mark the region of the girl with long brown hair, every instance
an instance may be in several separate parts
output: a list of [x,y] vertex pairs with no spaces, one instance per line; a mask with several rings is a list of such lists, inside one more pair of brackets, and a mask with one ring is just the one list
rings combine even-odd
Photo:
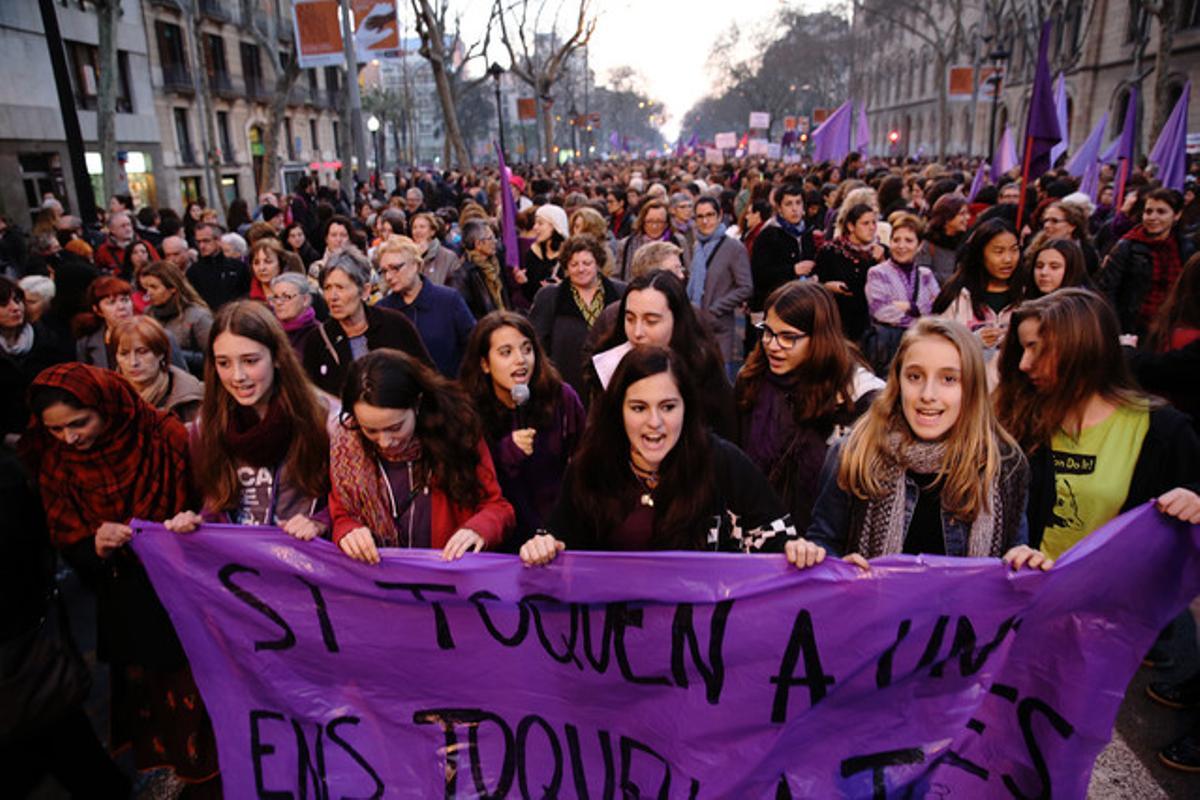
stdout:
[[482,318],[476,325],[468,342],[459,379],[482,419],[484,437],[488,444],[503,493],[516,512],[516,535],[512,540],[517,546],[543,527],[558,499],[563,476],[577,448],[585,425],[585,410],[576,392],[564,381],[546,355],[528,319],[511,312],[495,311]]
[[330,462],[333,539],[349,557],[368,563],[379,563],[381,547],[438,548],[446,561],[460,558],[466,553],[499,547],[514,524],[514,509],[501,494],[489,449],[482,439],[479,420],[466,393],[431,368],[401,351],[382,349],[365,355],[350,366],[342,392],[341,424],[332,426]]
[[828,290],[814,282],[793,281],[778,288],[766,300],[764,321],[757,326],[762,337],[739,372],[735,388],[739,415],[739,444],[789,507],[797,529],[806,529],[816,497],[817,479],[830,443],[851,427],[885,384],[869,371],[857,350],[843,335],[837,304]]
[[561,498],[545,530],[522,545],[520,556],[526,564],[549,564],[563,548],[594,550],[714,550],[724,552],[784,552],[796,537],[789,515],[757,468],[737,447],[710,433],[699,413],[698,393],[682,358],[675,351],[653,346],[635,347],[624,356],[593,410],[582,444],[565,480]]
[[1200,443],[1186,416],[1143,393],[1130,374],[1120,348],[1118,317],[1104,298],[1090,290],[1071,288],[1022,304],[1015,313],[1000,358],[995,404],[1001,421],[1029,456],[1032,472],[1029,508],[1030,544],[1054,559],[1115,516],[1155,497],[1162,512],[1192,522],[1200,522]]
[[205,521],[224,521],[244,525],[277,525],[298,539],[309,540],[328,531],[328,428],[335,410],[308,380],[279,322],[262,304],[247,300],[225,304],[217,314],[205,367],[205,391],[199,419],[188,425],[196,492],[203,500],[202,513],[184,512],[168,522],[167,527],[178,532],[189,532]]
[[[888,373],[888,383],[846,439],[831,448],[822,471],[819,493],[807,535],[812,545],[832,551],[865,568],[867,559],[898,553],[1003,558],[1014,566],[1049,566],[1043,557],[1026,546],[1025,507],[1029,467],[1019,447],[998,423],[990,405],[982,351],[976,338],[961,324],[929,316],[917,321],[905,334]],[[824,557],[821,550],[805,566]]]

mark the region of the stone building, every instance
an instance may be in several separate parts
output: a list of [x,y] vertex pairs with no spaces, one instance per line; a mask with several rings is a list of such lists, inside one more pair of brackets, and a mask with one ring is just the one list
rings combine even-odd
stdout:
[[[867,102],[874,154],[938,154],[939,83],[951,86],[950,68],[958,67],[961,81],[947,90],[945,150],[947,154],[988,154],[993,103],[987,76],[997,66],[1007,74],[995,106],[995,139],[1010,124],[1019,140],[1026,117],[1040,25],[1035,17],[1013,15],[1013,5],[986,0],[934,0],[935,18],[947,20],[942,30],[925,28],[922,36],[905,27],[898,20],[922,21],[915,11],[905,11],[905,4],[889,5],[881,12],[873,1],[858,5],[853,23],[860,55],[852,81],[854,96]],[[1157,22],[1145,13],[1139,0],[1061,0],[1050,8],[1056,24],[1051,46],[1052,74],[1065,74],[1070,147],[1079,146],[1104,112],[1110,113],[1106,142],[1119,135],[1132,76],[1139,71],[1147,73],[1142,83],[1140,153],[1151,149],[1150,122],[1154,113],[1154,63],[1159,38]],[[1200,75],[1200,0],[1183,0],[1169,64],[1169,105],[1173,105],[1189,76]],[[947,72],[938,74],[938,50],[929,39],[954,45],[945,49]],[[1192,99],[1188,129],[1200,131],[1200,103]],[[962,35],[954,38],[947,14],[959,13]],[[899,136],[895,144],[889,142],[888,134],[894,130]],[[998,52],[1008,54],[1004,59],[988,58]],[[1140,56],[1136,53],[1140,40],[1146,41]]]

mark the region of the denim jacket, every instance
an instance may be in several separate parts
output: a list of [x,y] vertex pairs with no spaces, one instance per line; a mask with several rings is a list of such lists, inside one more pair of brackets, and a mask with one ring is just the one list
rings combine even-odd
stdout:
[[[844,438],[830,447],[819,477],[819,489],[812,517],[805,538],[827,549],[830,553],[842,556],[848,554],[852,538],[851,521],[853,505],[862,503],[838,486],[837,477]],[[1017,452],[1019,462],[1017,479],[1024,485],[1019,487],[1020,509],[1005,510],[1004,518],[1017,526],[1014,532],[1004,543],[1004,550],[1028,542],[1028,523],[1025,512],[1025,505],[1028,492],[1029,470],[1024,458]],[[943,510],[941,516],[946,556],[967,556],[971,525],[955,519]],[[920,489],[906,471],[904,516],[906,533],[914,514]],[[874,553],[862,555],[871,558],[890,554]],[[1004,553],[992,553],[997,558]]]

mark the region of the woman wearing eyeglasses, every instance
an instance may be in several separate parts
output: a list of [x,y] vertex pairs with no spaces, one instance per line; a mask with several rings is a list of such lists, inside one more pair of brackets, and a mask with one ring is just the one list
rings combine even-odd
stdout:
[[446,560],[456,560],[468,552],[497,548],[514,526],[515,512],[500,491],[491,455],[483,438],[480,421],[463,390],[417,360],[397,350],[375,350],[349,366],[342,392],[342,423],[331,427],[330,473],[332,484],[330,499],[334,541],[350,558],[374,565],[380,562],[380,547],[438,548]]
[[1042,232],[1052,240],[1064,240],[1071,241],[1078,245],[1082,253],[1087,277],[1095,276],[1099,269],[1099,255],[1092,243],[1088,225],[1089,219],[1084,210],[1076,204],[1056,201],[1046,206],[1041,215]]
[[765,319],[758,327],[762,337],[738,375],[735,390],[739,414],[739,444],[787,505],[799,531],[808,528],[820,473],[829,445],[852,426],[884,385],[868,368],[855,347],[843,337],[838,306],[829,291],[814,282],[794,281],[778,288],[767,297]]
[[380,244],[375,252],[376,266],[390,291],[376,306],[404,313],[415,325],[439,372],[450,379],[457,375],[475,320],[462,295],[453,288],[437,284],[422,274],[422,252],[417,244],[399,240],[389,240]]
[[314,304],[316,296],[309,281],[302,275],[294,273],[284,273],[277,276],[271,281],[268,301],[272,311],[281,324],[293,349],[299,358],[303,358],[305,342],[309,334],[319,325]]

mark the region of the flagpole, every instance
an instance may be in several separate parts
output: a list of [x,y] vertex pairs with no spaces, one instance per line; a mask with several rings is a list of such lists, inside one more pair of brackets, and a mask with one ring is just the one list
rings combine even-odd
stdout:
[[1021,184],[1021,190],[1018,205],[1018,211],[1016,221],[1016,231],[1019,241],[1021,236],[1021,231],[1023,227],[1023,215],[1026,204],[1027,188],[1031,163],[1031,157],[1033,141],[1034,136],[1027,136],[1024,153]]
[[1114,194],[1114,208],[1118,210],[1122,207],[1128,175],[1129,159],[1123,157],[1119,159],[1119,165],[1117,173],[1117,179],[1115,184],[1116,190]]

